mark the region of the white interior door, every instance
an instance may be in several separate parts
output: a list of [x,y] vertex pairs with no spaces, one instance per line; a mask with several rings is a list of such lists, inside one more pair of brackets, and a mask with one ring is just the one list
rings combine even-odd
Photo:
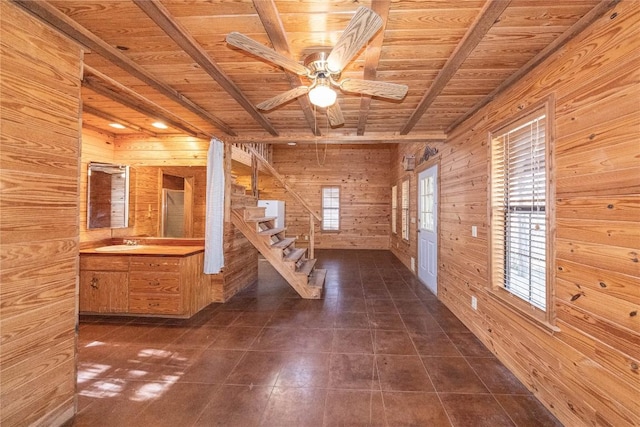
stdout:
[[437,266],[438,262],[437,257],[437,207],[438,203],[437,194],[437,178],[438,172],[437,165],[435,165],[419,173],[418,180],[418,259],[418,277],[433,293],[437,295]]

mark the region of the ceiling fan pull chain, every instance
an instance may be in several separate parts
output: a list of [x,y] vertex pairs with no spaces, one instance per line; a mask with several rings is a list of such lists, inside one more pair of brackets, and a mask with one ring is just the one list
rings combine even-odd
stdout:
[[[317,165],[322,167],[324,166],[326,162],[327,142],[325,142],[325,147],[323,159],[322,164],[319,159],[318,146],[318,133],[317,112],[317,108],[314,104],[313,110],[314,108],[314,127],[316,131],[314,140],[315,146],[315,150]],[[327,135],[328,133],[328,126],[327,128]]]

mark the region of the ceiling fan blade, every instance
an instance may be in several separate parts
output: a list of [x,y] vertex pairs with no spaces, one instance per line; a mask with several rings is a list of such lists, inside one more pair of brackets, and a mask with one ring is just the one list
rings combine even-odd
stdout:
[[353,92],[365,94],[373,96],[391,99],[400,100],[404,98],[408,90],[408,86],[406,85],[385,82],[377,81],[354,79],[348,78],[339,83],[339,87],[346,92]]
[[357,9],[355,14],[345,30],[327,58],[327,67],[331,73],[340,73],[344,68],[356,54],[382,26],[382,19],[371,9],[362,6]]
[[307,93],[308,93],[309,89],[307,86],[299,86],[295,88],[285,92],[267,100],[262,102],[256,106],[259,109],[265,111],[270,110],[291,100]]
[[238,32],[232,32],[227,35],[226,39],[227,43],[253,54],[299,75],[308,75],[309,71],[306,67],[290,58],[285,56]]
[[336,127],[340,126],[344,124],[344,119],[342,111],[338,102],[337,101],[332,105],[327,108],[327,114],[331,127]]

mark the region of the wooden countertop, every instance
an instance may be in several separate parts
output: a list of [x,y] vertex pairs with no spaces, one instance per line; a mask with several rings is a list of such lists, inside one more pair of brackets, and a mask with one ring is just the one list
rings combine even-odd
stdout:
[[204,251],[204,246],[193,245],[187,246],[161,245],[137,245],[133,246],[119,245],[113,245],[94,248],[80,250],[80,254],[105,255],[126,256],[131,255],[164,256],[187,256],[199,253]]

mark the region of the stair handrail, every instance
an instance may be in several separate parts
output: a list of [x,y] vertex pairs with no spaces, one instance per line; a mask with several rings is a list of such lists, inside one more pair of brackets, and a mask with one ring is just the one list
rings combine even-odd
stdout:
[[314,211],[302,197],[288,184],[283,176],[279,174],[275,168],[251,146],[246,146],[248,150],[270,173],[273,177],[277,179],[289,194],[302,206],[309,212],[309,214],[319,222],[322,222],[322,217]]
[[267,169],[275,179],[277,179],[285,189],[302,207],[308,211],[309,215],[309,257],[314,259],[315,255],[314,245],[315,247],[315,226],[314,219],[321,223],[323,218],[312,209],[302,197],[288,184],[283,176],[279,174],[275,168],[251,146],[247,145],[246,147],[253,157]]

